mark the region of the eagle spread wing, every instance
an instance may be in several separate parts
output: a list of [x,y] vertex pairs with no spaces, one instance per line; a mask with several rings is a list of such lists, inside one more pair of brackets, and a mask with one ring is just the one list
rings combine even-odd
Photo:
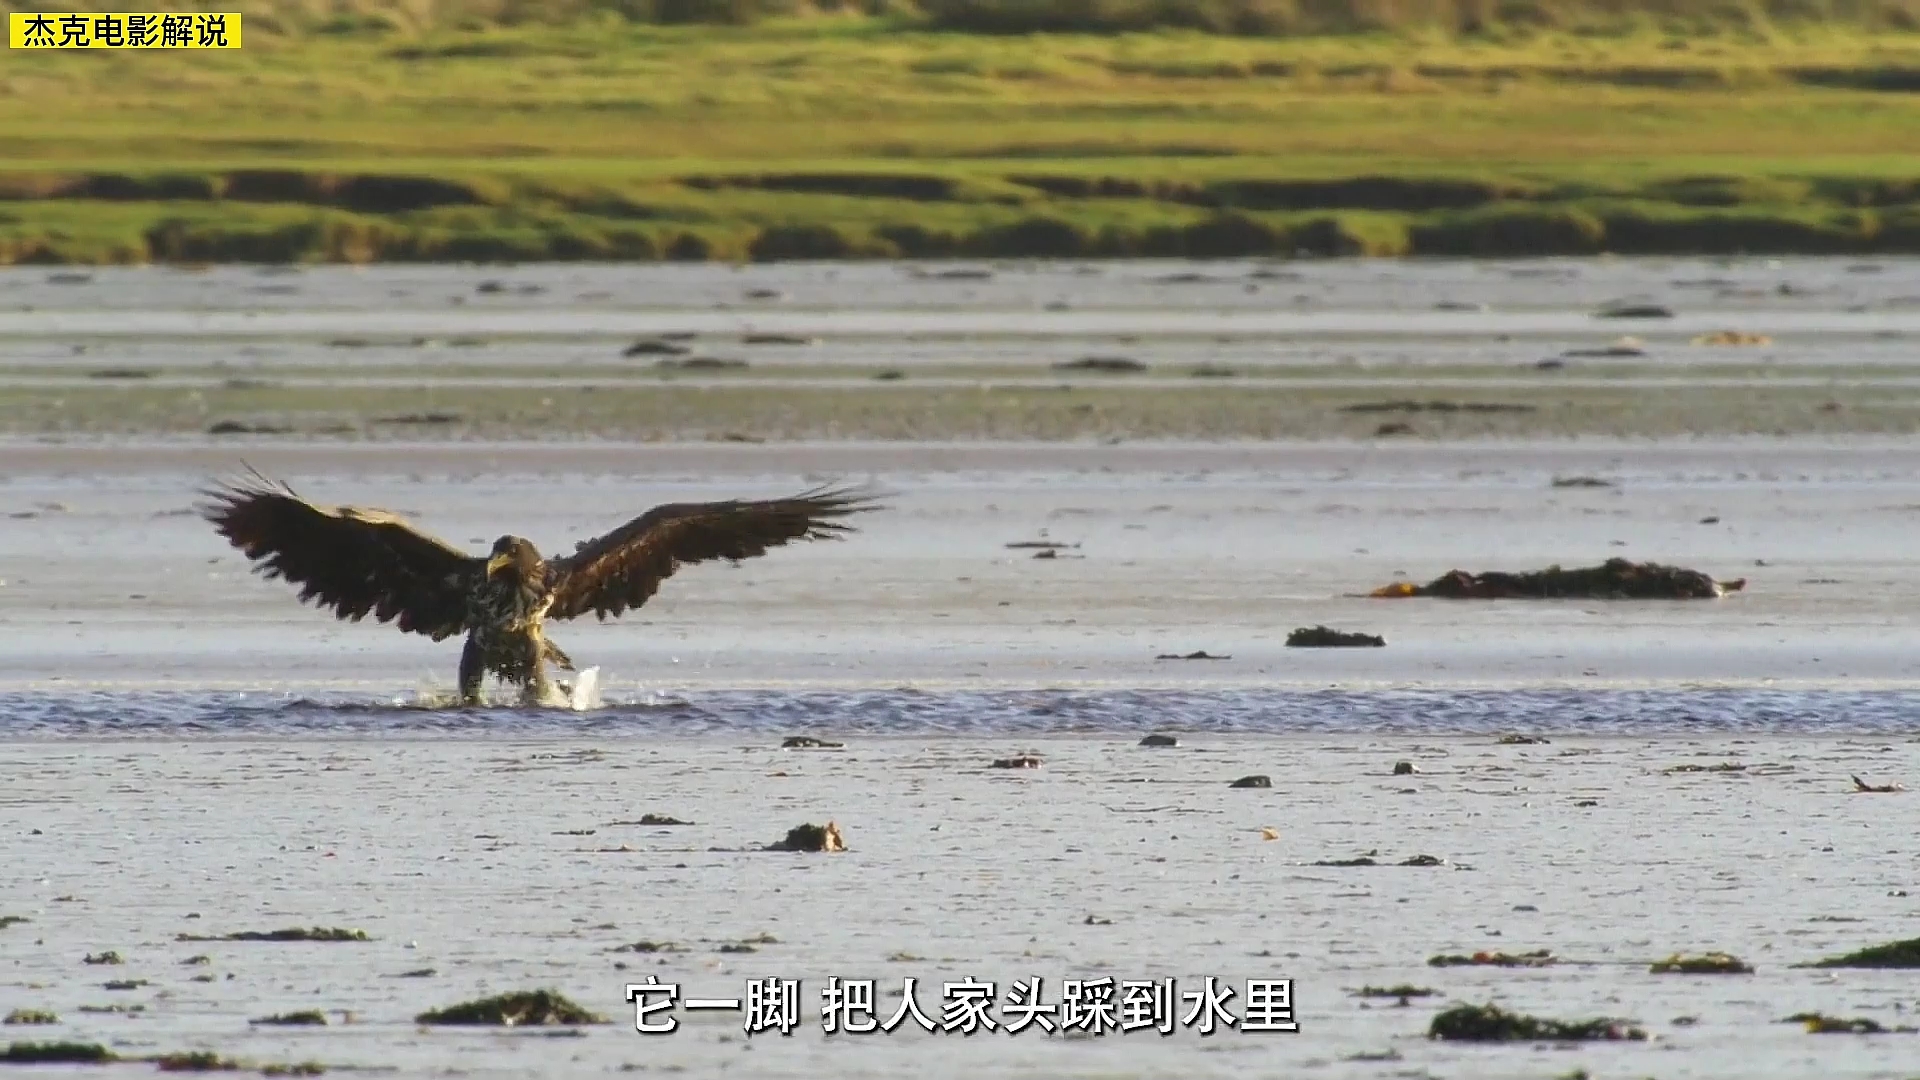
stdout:
[[756,501],[730,501],[659,506],[606,535],[581,545],[573,555],[548,561],[557,583],[548,616],[557,619],[577,617],[591,611],[602,620],[642,606],[681,565],[718,559],[739,562],[795,540],[836,539],[852,528],[833,519],[879,507],[872,493],[822,487],[790,498]]
[[397,628],[441,640],[465,629],[467,591],[484,573],[484,561],[412,528],[398,516],[381,510],[318,506],[297,497],[290,488],[254,473],[254,479],[203,491],[212,501],[200,507],[204,516],[268,578],[281,578],[300,587],[300,598],[332,609],[339,618],[357,621],[372,613],[379,622],[396,621]]

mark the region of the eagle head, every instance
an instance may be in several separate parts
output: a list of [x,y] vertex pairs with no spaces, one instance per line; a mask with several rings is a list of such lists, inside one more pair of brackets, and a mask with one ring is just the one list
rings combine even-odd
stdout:
[[530,541],[516,536],[508,535],[499,538],[495,543],[486,566],[487,578],[492,579],[506,575],[521,581],[535,580],[542,561],[538,551]]

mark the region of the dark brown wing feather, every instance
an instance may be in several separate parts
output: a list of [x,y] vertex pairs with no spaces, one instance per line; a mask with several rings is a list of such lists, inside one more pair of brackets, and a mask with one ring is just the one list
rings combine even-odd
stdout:
[[465,629],[467,593],[484,572],[484,562],[410,527],[404,520],[386,511],[316,505],[299,498],[290,489],[255,473],[253,479],[202,491],[211,501],[199,507],[203,515],[269,579],[280,578],[300,587],[300,598],[332,609],[339,618],[358,621],[371,613],[380,622],[394,621],[398,629],[442,640]]
[[592,612],[602,620],[642,606],[681,565],[719,559],[735,562],[764,554],[768,549],[798,540],[838,539],[852,528],[834,519],[878,508],[877,496],[866,492],[820,488],[786,499],[661,505],[607,535],[582,544],[572,556],[549,560],[550,571],[559,582],[548,616],[560,620]]

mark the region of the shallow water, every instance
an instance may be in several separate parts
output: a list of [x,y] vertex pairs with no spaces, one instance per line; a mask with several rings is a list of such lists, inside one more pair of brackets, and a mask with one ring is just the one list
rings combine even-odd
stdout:
[[1110,736],[1159,732],[1218,735],[1576,735],[1595,737],[1728,735],[1901,736],[1920,734],[1920,691],[1682,690],[1218,691],[1179,690],[942,692],[906,689],[841,692],[703,691],[613,696],[591,709],[445,708],[426,695],[385,700],[345,693],[107,691],[0,693],[0,739],[245,738],[575,738],[661,740],[721,737],[761,739],[785,735],[1010,738],[1075,734]]

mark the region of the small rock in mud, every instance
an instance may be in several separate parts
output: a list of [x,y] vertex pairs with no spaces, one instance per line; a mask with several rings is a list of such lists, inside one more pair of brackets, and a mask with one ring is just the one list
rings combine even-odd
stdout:
[[123,958],[116,951],[105,951],[98,954],[88,954],[83,959],[83,963],[90,965],[119,965],[124,963]]
[[150,984],[142,978],[132,980],[114,980],[102,984],[103,989],[110,991],[126,991],[135,990]]
[[1149,734],[1141,739],[1137,745],[1144,747],[1175,747],[1179,745],[1178,737],[1164,734]]
[[214,423],[207,428],[207,433],[211,435],[238,434],[288,434],[294,430],[290,425],[259,423],[252,423],[230,420],[222,420]]
[[768,288],[755,288],[747,290],[743,293],[744,298],[758,300],[784,300],[786,295],[782,290]]
[[1410,857],[1396,864],[1402,866],[1427,867],[1444,865],[1444,860],[1430,855],[1422,854]]
[[1619,1040],[1644,1041],[1647,1037],[1644,1031],[1621,1020],[1605,1018],[1579,1022],[1565,1022],[1512,1013],[1490,1004],[1485,1006],[1461,1005],[1437,1014],[1430,1023],[1429,1038],[1442,1040],[1488,1042],[1521,1041],[1574,1041]]
[[1501,745],[1524,745],[1547,744],[1551,741],[1545,738],[1518,734],[1509,734],[1498,739],[1497,743]]
[[1187,654],[1160,654],[1156,656],[1156,660],[1229,660],[1232,656],[1208,654],[1204,649]]
[[553,990],[509,993],[421,1013],[415,1019],[416,1023],[428,1025],[561,1026],[608,1023],[607,1019],[580,1006]]
[[664,370],[710,371],[715,370],[740,370],[749,368],[747,361],[726,358],[697,356],[681,359],[663,359],[656,362],[655,367]]
[[843,748],[844,744],[840,742],[829,741],[809,736],[792,736],[784,739],[781,745],[783,749],[810,748]]
[[1392,775],[1398,776],[1415,774],[1420,771],[1410,762],[1404,761],[1399,761],[1394,764],[1392,771]]
[[1903,786],[1897,783],[1891,783],[1883,785],[1876,785],[1868,784],[1856,775],[1851,777],[1855,786],[1854,793],[1893,793],[1906,790]]
[[1112,925],[1113,919],[1089,914],[1084,918],[1083,925],[1093,926],[1098,925]]
[[1,1023],[8,1025],[54,1025],[60,1022],[58,1016],[51,1011],[22,1009],[14,1009],[6,1015]]
[[1754,968],[1730,954],[1713,952],[1699,955],[1675,954],[1663,960],[1654,962],[1648,970],[1654,974],[1753,974]]
[[1146,371],[1147,365],[1131,358],[1114,356],[1089,356],[1074,360],[1057,362],[1051,366],[1056,370],[1069,371],[1087,371],[1107,373],[1134,373]]
[[1564,477],[1555,477],[1551,482],[1552,488],[1613,488],[1618,487],[1618,483],[1597,477],[1584,475]]
[[873,374],[872,379],[879,381],[895,381],[902,380],[906,378],[905,372],[898,369],[883,369]]
[[1673,309],[1660,305],[1647,303],[1623,303],[1608,306],[1594,313],[1594,318],[1611,319],[1665,319],[1674,317]]
[[643,826],[687,826],[695,823],[666,815],[647,813],[635,822],[622,822],[613,824],[637,824]]
[[8,1045],[4,1052],[0,1052],[0,1061],[8,1064],[105,1063],[116,1061],[118,1056],[100,1044],[68,1042],[54,1043],[37,1043],[15,1042]]
[[290,1013],[270,1015],[265,1017],[250,1020],[249,1024],[262,1025],[309,1026],[326,1026],[328,1022],[324,1013],[318,1010],[305,1010]]
[[1039,768],[1043,766],[1042,759],[1034,755],[1023,755],[1019,756],[993,760],[991,768],[1002,769],[1028,769]]
[[692,350],[688,347],[657,339],[643,339],[632,344],[622,351],[621,356],[628,357],[653,355],[658,356],[684,356]]
[[1285,642],[1287,647],[1383,647],[1386,643],[1384,637],[1358,632],[1336,630],[1322,625],[1306,628],[1297,628],[1290,633]]
[[749,333],[742,336],[742,343],[750,345],[770,345],[811,346],[820,344],[820,338],[778,333]]
[[783,840],[769,846],[767,850],[776,851],[819,852],[842,852],[846,850],[841,833],[835,822],[830,821],[824,826],[805,824],[792,828]]
[[438,972],[433,968],[421,968],[400,973],[391,977],[400,978],[426,978],[435,976]]
[[1920,937],[1867,948],[1837,957],[1822,960],[1810,966],[1821,968],[1920,969]]
[[1229,788],[1272,788],[1272,782],[1269,776],[1262,774],[1255,774],[1242,777],[1230,783]]
[[246,931],[220,936],[205,936],[177,933],[175,941],[188,942],[228,941],[235,942],[292,942],[301,941],[324,942],[366,942],[372,940],[364,931],[356,929],[312,927],[308,928],[290,928],[264,932]]
[[180,961],[183,966],[203,966],[211,963],[210,957],[204,954],[199,954]]
[[1439,967],[1462,966],[1535,967],[1552,966],[1557,962],[1550,950],[1541,949],[1530,952],[1516,954],[1494,951],[1481,951],[1471,955],[1443,954],[1431,957],[1428,962],[1429,966]]
[[1684,764],[1671,767],[1666,771],[1671,774],[1704,773],[1739,773],[1747,771],[1747,766],[1739,763],[1725,762],[1709,766],[1704,766],[1696,764]]

